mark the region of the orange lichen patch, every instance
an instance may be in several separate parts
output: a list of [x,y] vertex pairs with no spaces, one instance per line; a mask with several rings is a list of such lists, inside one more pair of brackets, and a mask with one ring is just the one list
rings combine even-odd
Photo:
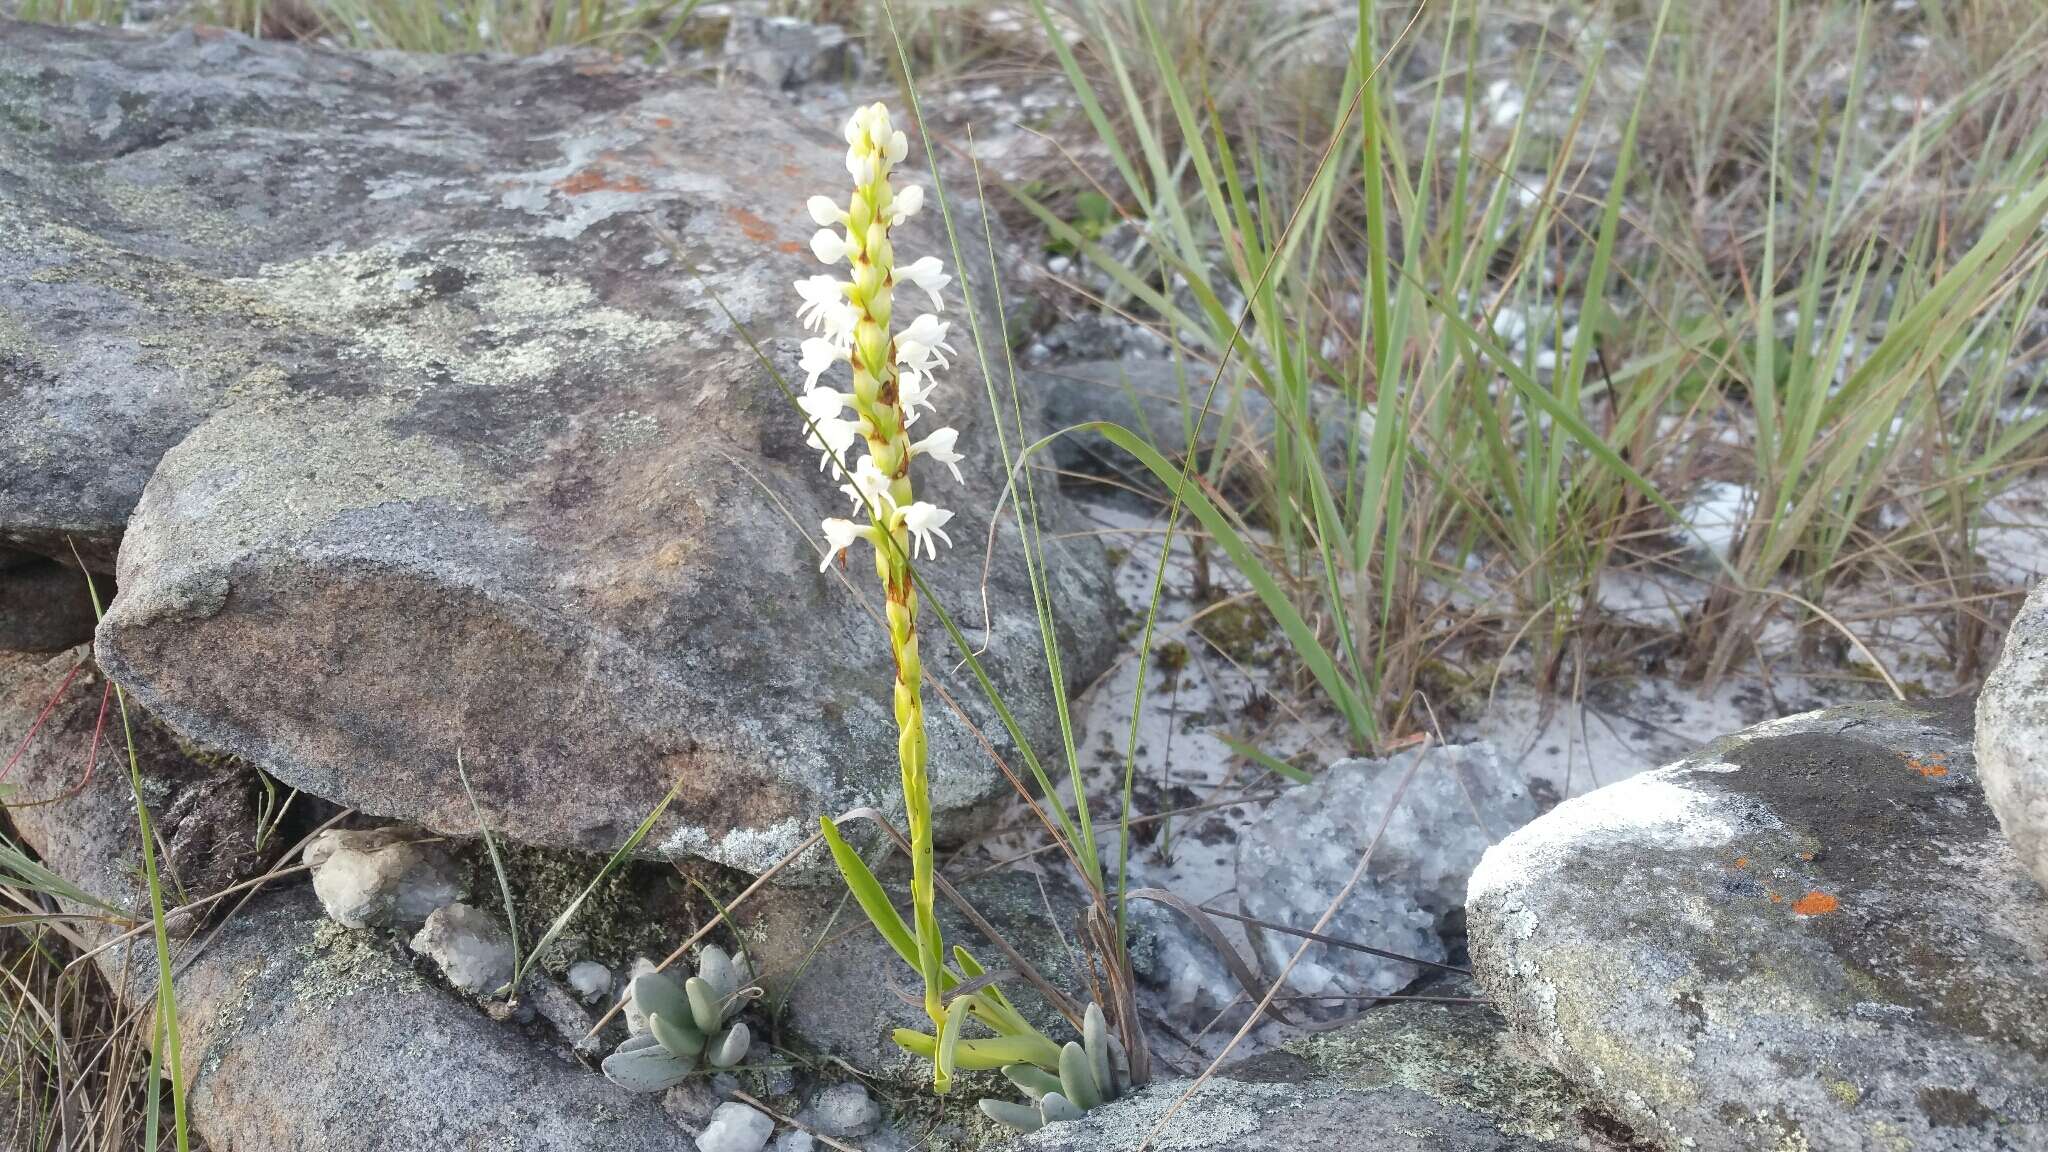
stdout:
[[728,213],[739,226],[743,234],[749,239],[759,243],[770,243],[775,241],[777,233],[773,226],[756,214],[742,207],[735,205],[728,208]]
[[1817,852],[1809,850],[1798,853],[1797,856],[1801,861],[1810,862],[1816,858]]
[[1947,776],[1950,770],[1940,762],[1946,758],[1942,753],[1936,753],[1924,760],[1911,756],[1904,757],[1905,764],[1909,769],[1925,778],[1934,779]]
[[1810,891],[1793,903],[1792,908],[1795,913],[1802,916],[1815,916],[1833,912],[1839,908],[1839,902],[1837,898],[1829,894],[1817,891]]
[[779,250],[786,254],[799,254],[805,251],[805,245],[799,242],[793,241],[787,241],[778,246]]
[[602,167],[590,166],[554,184],[554,188],[568,195],[574,196],[599,191],[646,192],[648,187],[637,177],[630,175],[618,180],[610,179]]
[[1747,856],[1736,858],[1733,865],[1736,869],[1746,869],[1749,862]]
[[666,130],[674,127],[674,122],[672,118],[667,116],[657,116],[653,122],[657,128]]

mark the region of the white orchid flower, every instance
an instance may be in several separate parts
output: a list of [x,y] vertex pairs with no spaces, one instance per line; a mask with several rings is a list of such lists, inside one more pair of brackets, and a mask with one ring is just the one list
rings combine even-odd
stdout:
[[898,364],[918,373],[929,373],[935,364],[938,368],[948,367],[950,363],[945,354],[954,352],[953,348],[945,342],[950,325],[929,312],[916,317],[911,324],[896,340],[896,359]]
[[930,398],[937,385],[936,380],[929,374],[903,368],[899,374],[899,404],[904,415],[905,428],[916,422],[921,410],[936,410]]
[[849,499],[856,513],[865,513],[875,509],[886,515],[894,509],[895,503],[891,491],[892,479],[878,468],[872,456],[864,456],[851,474],[850,483],[841,485],[840,489]]
[[837,364],[850,361],[850,354],[844,343],[823,337],[811,337],[804,340],[800,347],[800,367],[806,376],[805,386],[807,390],[815,389],[820,376]]
[[895,194],[889,208],[889,222],[892,226],[900,224],[917,214],[922,208],[924,196],[921,186],[912,184],[905,187]]
[[923,290],[930,298],[935,312],[943,310],[943,299],[940,293],[951,280],[951,276],[943,272],[943,263],[937,257],[926,256],[896,270],[895,276],[898,281],[910,283]]
[[823,228],[843,227],[847,221],[847,213],[830,197],[819,195],[809,197],[807,204],[807,210],[814,223]]
[[933,542],[934,535],[951,547],[952,541],[942,527],[953,518],[953,513],[928,502],[917,501],[898,510],[894,518],[912,537],[912,556],[916,555],[921,544],[928,558],[936,559],[936,546]]
[[820,563],[820,573],[827,571],[835,560],[857,541],[862,540],[874,541],[876,533],[872,526],[859,524],[847,519],[833,517],[823,520],[821,526],[827,539],[828,549]]
[[846,236],[834,228],[824,228],[815,233],[811,241],[812,252],[822,263],[833,265],[845,260],[854,249]]
[[964,484],[964,478],[957,464],[965,458],[954,450],[959,433],[953,427],[942,427],[912,445],[911,453],[913,458],[924,456],[942,464],[950,470],[956,481]]
[[842,343],[849,338],[858,318],[845,297],[845,286],[828,275],[820,274],[795,282],[795,286],[803,301],[797,316],[806,330],[819,331]]

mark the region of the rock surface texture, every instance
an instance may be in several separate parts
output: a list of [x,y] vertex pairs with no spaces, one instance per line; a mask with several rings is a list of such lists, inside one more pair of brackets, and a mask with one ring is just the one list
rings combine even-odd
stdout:
[[517,1028],[491,1020],[420,974],[371,937],[331,924],[304,887],[263,894],[234,918],[176,983],[192,1114],[211,1148],[219,1152],[319,1149],[347,1152],[409,1148],[514,1148],[548,1152],[673,1151],[687,1139],[654,1099],[621,1092],[562,1053],[551,1054]]
[[1484,989],[1541,1058],[1653,1143],[1702,1151],[1907,1148],[1922,1152],[2048,1148],[2048,897],[2024,871],[1985,803],[1972,753],[1972,701],[1954,701],[1858,705],[1793,716],[1726,737],[1680,763],[1569,800],[1490,851],[1471,881],[1468,914],[1474,968]]
[[1978,701],[1976,746],[1979,775],[1988,801],[2019,858],[2044,888],[2048,888],[2048,583],[2035,588],[2011,626],[1999,662],[1986,681]]
[[[471,835],[477,823],[453,767],[460,748],[489,825],[513,841],[584,850],[614,849],[673,784],[681,793],[645,850],[759,871],[810,832],[817,813],[885,802],[897,791],[888,658],[877,625],[799,531],[843,510],[789,404],[722,309],[796,377],[796,278],[813,273],[805,197],[845,192],[838,124],[803,121],[778,101],[575,53],[526,59],[363,57],[206,31],[160,38],[4,23],[0,39],[0,411],[0,545],[55,555],[72,535],[96,567],[119,551],[120,592],[99,632],[99,659],[137,699],[194,742],[242,755],[292,785],[364,812]],[[977,372],[956,363],[939,395],[969,457],[965,489],[932,477],[961,546],[925,570],[1029,731],[1043,736],[1054,717],[1015,531],[996,531],[983,632],[983,554],[1002,469]],[[1053,545],[1051,584],[1076,681],[1098,670],[1114,637],[1106,573],[1093,543]],[[968,831],[1004,784],[966,725],[942,706],[932,711],[933,792],[941,833]],[[1000,748],[1004,734],[935,628],[925,660]],[[902,232],[899,252],[948,256],[936,210]],[[984,254],[968,251],[986,334],[995,331]],[[957,283],[950,296],[956,346],[971,348]],[[979,238],[979,218],[958,206],[959,235]]]
[[[46,866],[125,914],[149,916],[137,816],[120,716],[107,683],[92,663],[90,647],[83,646],[58,654],[0,653],[0,733],[6,734],[4,760],[20,754],[0,789],[8,822]],[[168,732],[142,715],[132,715],[137,766],[161,848],[158,857],[168,908],[211,895],[263,869],[268,853],[258,842],[260,786],[245,765],[190,753]]]
[[[997,1141],[993,1146],[1022,1150],[1134,1149],[1151,1134],[1150,1147],[1166,1152],[1217,1149],[1233,1152],[1321,1152],[1338,1149],[1368,1149],[1379,1152],[1615,1152],[1628,1147],[1627,1133],[1589,1113],[1563,1080],[1511,1048],[1500,1017],[1475,1004],[1412,1003],[1372,1010],[1351,1025],[1306,1037],[1224,1068],[1159,1128],[1160,1121],[1192,1084],[1188,1079],[1165,1079],[1069,1122],[1052,1124],[1029,1136]],[[1466,997],[1474,991],[1467,985],[1437,985],[1437,992]]]
[[[1310,931],[1339,894],[1368,845],[1374,846],[1368,868],[1323,933],[1425,960],[1445,961],[1444,921],[1463,905],[1467,880],[1488,847],[1535,817],[1535,804],[1519,775],[1507,767],[1489,744],[1425,748],[1382,759],[1350,759],[1333,764],[1310,784],[1285,792],[1238,840],[1237,877],[1243,910],[1258,919]],[[1304,995],[1356,996],[1394,993],[1429,971],[1417,965],[1361,952],[1312,943],[1288,979]],[[1263,931],[1256,935],[1258,960],[1269,976],[1279,974],[1302,941],[1296,937]],[[1335,1005],[1346,1016],[1357,1010],[1356,1000]]]

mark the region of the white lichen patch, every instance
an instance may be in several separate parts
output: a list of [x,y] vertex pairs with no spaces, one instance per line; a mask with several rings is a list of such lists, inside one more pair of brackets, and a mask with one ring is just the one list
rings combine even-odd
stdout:
[[372,990],[389,989],[416,977],[379,949],[372,934],[352,930],[324,919],[316,921],[297,951],[301,963],[291,985],[294,999],[299,1003],[316,1006],[330,1005]]
[[1179,1078],[1152,1083],[1144,1092],[1089,1115],[1084,1121],[1049,1126],[1019,1140],[1019,1147],[1034,1149],[1068,1149],[1076,1146],[1074,1124],[1085,1124],[1088,1135],[1085,1147],[1121,1149],[1145,1146],[1165,1152],[1237,1147],[1244,1137],[1261,1130],[1261,1117],[1301,1103],[1305,1096],[1298,1088],[1278,1083],[1255,1083],[1213,1078],[1175,1111],[1162,1129],[1160,1119],[1186,1094],[1193,1080]]
[[[524,387],[542,384],[572,365],[598,369],[622,367],[624,354],[643,352],[684,338],[682,325],[603,305],[587,281],[532,271],[513,238],[477,237],[428,251],[403,241],[265,266],[257,277],[228,283],[261,291],[308,325],[346,340],[345,357],[374,357],[403,370],[393,384],[425,392],[438,377],[470,389]],[[459,304],[441,299],[430,277],[442,266],[462,274]]]
[[703,826],[681,825],[663,839],[655,851],[661,858],[677,860],[695,857],[707,859],[753,874],[759,874],[780,861],[801,843],[812,829],[792,816],[763,828],[735,828],[714,839]]
[[[393,502],[441,501],[459,507],[483,488],[467,479],[458,459],[420,437],[390,435],[382,421],[340,401],[271,400],[239,406],[202,424],[165,457],[165,467],[191,480],[150,499],[173,502],[175,513],[162,533],[135,537],[129,544],[131,563],[151,565],[162,577],[129,588],[114,612],[131,625],[161,614],[188,616],[216,612],[227,591],[216,546],[199,544],[194,537],[234,540],[238,551],[252,551],[280,539],[303,540],[345,513]],[[284,501],[258,478],[317,468],[320,483],[302,487]],[[233,468],[215,466],[224,459],[240,462]]]
[[1571,859],[1587,846],[1619,837],[1668,849],[1713,849],[1733,842],[1743,831],[1712,797],[1683,783],[1684,776],[1703,770],[1734,770],[1726,765],[1706,764],[1667,769],[1625,780],[1563,802],[1544,818],[1522,828],[1486,854],[1472,875],[1467,900],[1472,903],[1520,888],[1532,878],[1571,871]]
[[683,164],[653,162],[650,157],[629,158],[645,141],[640,133],[628,130],[560,135],[562,162],[539,169],[493,173],[483,178],[488,185],[502,189],[500,204],[546,220],[539,232],[553,239],[576,240],[592,227],[618,216],[683,198],[730,199],[733,192],[720,178]]

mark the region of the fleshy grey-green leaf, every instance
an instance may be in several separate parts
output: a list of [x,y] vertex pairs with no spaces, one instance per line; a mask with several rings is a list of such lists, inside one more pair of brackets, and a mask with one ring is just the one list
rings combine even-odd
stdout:
[[1084,1114],[1082,1109],[1062,1094],[1055,1092],[1046,1095],[1039,1103],[1039,1110],[1046,1124],[1080,1119]]
[[691,1064],[677,1058],[659,1045],[616,1051],[602,1062],[603,1073],[611,1081],[628,1090],[644,1092],[658,1092],[682,1083],[691,1073]]
[[1061,1088],[1066,1098],[1085,1111],[1098,1106],[1103,1101],[1096,1086],[1088,1056],[1080,1043],[1070,1041],[1063,1046],[1059,1061]]
[[663,1048],[679,1059],[692,1062],[704,1048],[706,1041],[705,1035],[689,1024],[686,1018],[682,1020],[672,1020],[662,1013],[653,1013],[648,1016],[649,1033],[657,1039]]
[[722,947],[712,944],[704,947],[698,961],[697,973],[709,986],[721,1004],[731,999],[737,988],[737,978],[732,960]]
[[737,1021],[711,1044],[707,1058],[713,1067],[723,1069],[735,1066],[746,1056],[751,1044],[751,1034],[747,1023]]
[[1042,1099],[1048,1093],[1061,1091],[1061,1084],[1057,1077],[1033,1064],[1013,1064],[1004,1066],[1002,1070],[1005,1077],[1034,1100]]
[[722,1001],[711,983],[700,976],[692,976],[684,985],[691,1016],[699,1030],[707,1034],[716,1033],[722,1024],[724,1013]]
[[1098,1004],[1091,1002],[1084,1013],[1083,1043],[1098,1090],[1104,1100],[1113,1100],[1118,1095],[1111,1056],[1106,1019]]
[[1043,1126],[1044,1121],[1037,1108],[993,1098],[982,1098],[979,1102],[980,1109],[992,1119],[1021,1132],[1034,1132]]
[[650,1031],[636,1035],[630,1036],[617,1047],[616,1052],[626,1053],[645,1048],[657,1046],[660,1042]]
[[672,1021],[688,1021],[691,1017],[690,1005],[681,984],[672,976],[664,972],[644,973],[634,979],[631,986],[634,1003],[644,1015],[659,1014]]

